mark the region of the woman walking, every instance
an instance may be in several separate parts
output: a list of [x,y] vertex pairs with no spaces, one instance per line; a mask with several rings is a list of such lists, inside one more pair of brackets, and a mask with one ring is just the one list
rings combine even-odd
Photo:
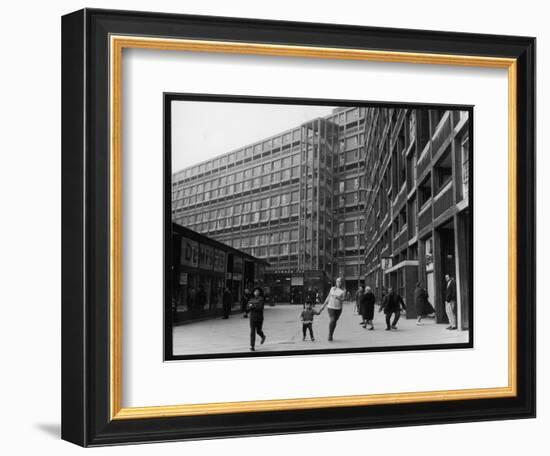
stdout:
[[343,284],[343,279],[339,276],[336,280],[336,286],[332,287],[329,292],[321,309],[321,312],[326,307],[328,308],[329,322],[329,332],[328,341],[332,341],[335,328],[338,320],[342,312],[343,304],[346,294]]
[[261,340],[260,342],[262,345],[265,341],[266,337],[262,329],[264,317],[264,306],[265,302],[264,295],[262,288],[257,287],[252,291],[252,296],[248,302],[247,309],[248,309],[250,329],[250,350],[255,352],[255,347],[256,333],[260,336]]
[[373,323],[374,313],[374,307],[376,299],[374,293],[372,293],[371,288],[367,286],[363,295],[361,299],[360,306],[360,310],[363,320],[362,326],[370,330],[374,329]]
[[429,296],[427,292],[423,287],[421,282],[417,282],[414,293],[415,305],[417,316],[417,325],[423,325],[422,321],[422,317],[429,315],[435,312],[432,306],[429,302]]

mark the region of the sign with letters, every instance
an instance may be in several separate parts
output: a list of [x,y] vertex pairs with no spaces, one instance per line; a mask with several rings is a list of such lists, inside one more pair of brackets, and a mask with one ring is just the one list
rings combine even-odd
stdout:
[[199,259],[199,246],[198,242],[182,237],[181,240],[181,265],[193,267],[198,267]]
[[207,270],[212,270],[213,264],[213,259],[214,251],[212,247],[206,245],[200,244],[199,247],[199,268]]

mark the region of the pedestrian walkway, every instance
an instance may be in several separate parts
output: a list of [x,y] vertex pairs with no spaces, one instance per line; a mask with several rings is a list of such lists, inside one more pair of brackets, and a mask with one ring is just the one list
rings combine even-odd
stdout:
[[[447,325],[436,324],[433,319],[425,319],[422,326],[417,326],[415,318],[407,320],[403,317],[399,320],[397,330],[385,331],[384,314],[376,311],[374,322],[375,330],[371,331],[360,326],[361,317],[354,313],[354,304],[349,302],[345,304],[334,335],[334,341],[328,342],[328,313],[326,308],[321,315],[315,317],[313,328],[316,341],[311,342],[308,335],[306,341],[302,341],[302,326],[300,321],[301,305],[279,304],[273,307],[265,306],[263,328],[267,338],[264,345],[260,345],[258,337],[256,348],[256,352],[267,352],[296,350],[358,348],[436,344],[468,343],[469,331],[450,331],[445,329]],[[228,319],[214,319],[187,324],[173,328],[174,355],[189,355],[249,352],[249,322],[240,314],[234,314]]]

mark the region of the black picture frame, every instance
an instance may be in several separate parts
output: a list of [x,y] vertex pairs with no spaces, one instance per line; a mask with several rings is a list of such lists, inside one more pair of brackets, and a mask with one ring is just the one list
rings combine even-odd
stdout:
[[[530,37],[488,35],[215,17],[90,9],[85,9],[63,16],[62,24],[62,439],[84,446],[289,433],[328,431],[505,419],[530,418],[535,417],[535,295],[535,245],[535,39]],[[479,56],[516,59],[517,65],[517,120],[516,124],[517,168],[517,251],[517,305],[516,346],[517,394],[513,397],[436,401],[360,406],[322,407],[309,409],[124,419],[111,419],[110,348],[110,300],[109,97],[109,37],[114,34],[291,45],[453,55]]]

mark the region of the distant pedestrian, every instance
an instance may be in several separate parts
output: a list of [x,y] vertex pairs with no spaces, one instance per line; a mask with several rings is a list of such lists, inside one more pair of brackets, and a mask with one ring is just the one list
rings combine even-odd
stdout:
[[206,304],[207,298],[206,292],[202,286],[200,286],[197,295],[197,299],[199,307],[202,310],[204,310]]
[[310,303],[313,307],[314,304],[315,306],[317,294],[315,290],[310,286],[306,292],[304,310]]
[[313,330],[313,323],[314,315],[320,315],[321,311],[314,310],[312,303],[308,303],[305,308],[301,313],[300,317],[302,322],[302,326],[303,340],[304,342],[306,339],[306,334],[309,330],[311,341],[315,341]]
[[243,318],[248,318],[248,303],[251,297],[251,294],[248,288],[245,288],[244,292],[241,299],[241,310],[243,314]]
[[457,330],[456,311],[456,305],[457,297],[456,286],[456,282],[454,278],[448,274],[445,275],[446,285],[445,299],[446,305],[446,311],[449,322],[449,326],[445,329],[452,330]]
[[336,286],[332,287],[329,292],[321,309],[321,312],[326,307],[328,307],[329,321],[329,331],[328,340],[333,342],[333,336],[337,322],[342,312],[344,300],[346,296],[346,290],[344,289],[343,280],[340,276],[336,280]]
[[262,329],[264,318],[264,307],[265,303],[264,294],[262,288],[256,287],[253,291],[252,296],[248,302],[247,308],[249,313],[250,337],[250,350],[255,352],[255,347],[256,333],[260,336],[261,340],[260,342],[262,345],[265,341],[266,337]]
[[189,289],[188,294],[189,309],[195,309],[197,305],[196,300],[197,293],[195,288],[191,286]]
[[227,286],[224,290],[222,299],[223,313],[223,317],[224,319],[228,319],[231,312],[231,309],[233,301],[233,297],[231,292],[229,288]]
[[415,307],[417,315],[417,325],[422,325],[422,318],[427,315],[434,313],[435,311],[429,301],[429,296],[427,292],[424,288],[421,282],[418,282],[414,291]]
[[[401,309],[407,309],[402,297],[399,294],[394,292],[393,288],[388,288],[388,293],[385,297],[381,307],[380,306],[380,311],[384,311],[385,315],[386,325],[386,330],[397,329],[397,323],[400,317]],[[391,321],[392,313],[394,316],[393,321]]]
[[370,330],[374,329],[373,323],[374,313],[374,308],[376,300],[375,296],[370,287],[367,286],[364,293],[361,298],[360,307],[360,311],[362,318],[362,326]]
[[359,286],[355,296],[355,312],[356,314],[360,314],[360,303],[365,291],[362,286]]

